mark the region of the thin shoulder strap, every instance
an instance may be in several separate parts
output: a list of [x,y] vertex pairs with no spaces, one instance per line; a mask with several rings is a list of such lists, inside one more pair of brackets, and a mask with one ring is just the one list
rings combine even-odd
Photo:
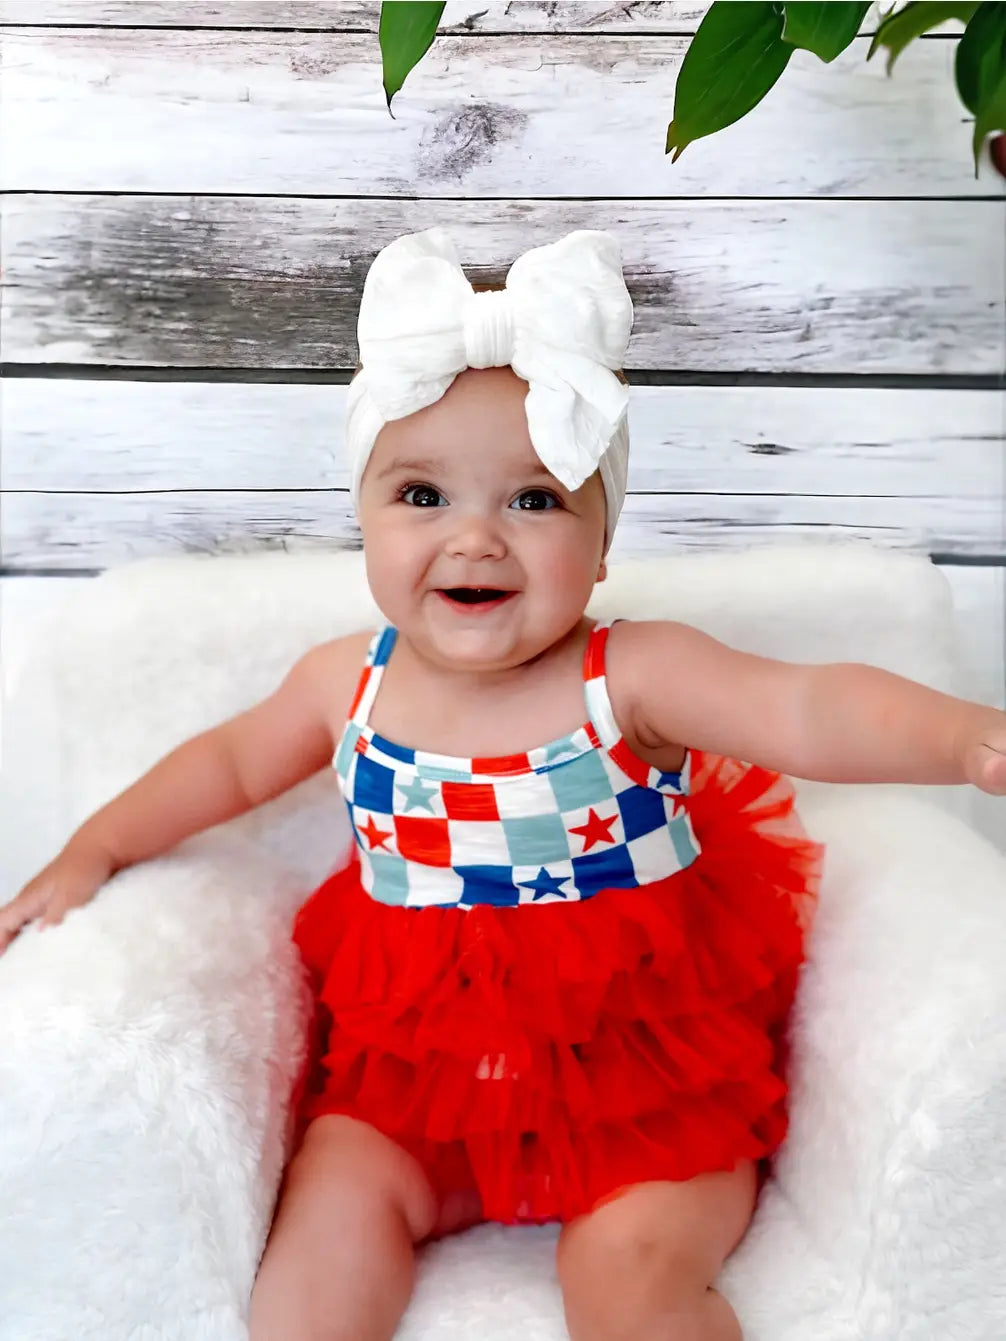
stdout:
[[590,633],[584,655],[583,672],[586,706],[589,718],[601,742],[610,750],[622,739],[612,708],[606,682],[606,651],[610,629],[617,619],[598,621]]
[[598,623],[591,633],[584,659],[585,693],[590,720],[602,744],[607,748],[614,763],[639,786],[657,790],[676,797],[687,793],[690,787],[691,753],[686,751],[684,765],[679,773],[666,773],[634,754],[617,725],[607,687],[605,659],[609,632],[612,625],[619,622],[618,618]]
[[350,708],[349,721],[361,729],[366,726],[387,663],[398,632],[391,624],[376,632],[370,642],[367,655]]

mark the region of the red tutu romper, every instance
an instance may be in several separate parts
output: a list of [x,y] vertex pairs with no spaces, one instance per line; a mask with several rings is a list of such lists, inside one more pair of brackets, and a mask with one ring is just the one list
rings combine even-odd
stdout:
[[681,773],[663,773],[631,752],[617,727],[605,684],[605,651],[610,621],[593,627],[583,662],[587,722],[571,734],[519,755],[463,759],[406,748],[375,733],[367,721],[396,637],[393,626],[376,633],[334,762],[357,840],[350,861],[321,885],[298,912],[293,934],[312,979],[316,1002],[312,1054],[297,1096],[298,1135],[320,1114],[349,1114],[376,1127],[418,1158],[439,1197],[476,1187],[486,1220],[510,1223],[573,1219],[629,1184],[682,1179],[772,1155],[786,1132],[785,1032],[816,894],[821,853],[796,818],[792,785],[775,772],[690,750]]

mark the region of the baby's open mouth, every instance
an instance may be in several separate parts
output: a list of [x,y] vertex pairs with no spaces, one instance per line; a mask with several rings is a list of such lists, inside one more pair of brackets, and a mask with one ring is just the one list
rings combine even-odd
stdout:
[[456,587],[441,590],[441,594],[451,600],[461,604],[470,605],[482,605],[502,601],[515,593],[502,589],[479,587]]

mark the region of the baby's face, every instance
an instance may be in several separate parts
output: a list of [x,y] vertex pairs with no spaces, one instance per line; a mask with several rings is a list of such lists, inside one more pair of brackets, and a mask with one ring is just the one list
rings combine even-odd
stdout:
[[566,490],[540,463],[529,439],[524,404],[528,386],[509,367],[464,370],[437,403],[382,427],[362,479],[359,510],[369,582],[381,611],[430,660],[454,667],[485,670],[510,668],[539,654],[578,623],[595,582],[603,577],[604,489],[597,472],[576,491]]

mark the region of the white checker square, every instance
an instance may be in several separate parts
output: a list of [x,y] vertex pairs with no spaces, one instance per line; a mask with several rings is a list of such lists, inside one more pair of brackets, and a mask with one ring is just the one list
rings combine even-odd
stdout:
[[495,790],[497,808],[501,819],[523,819],[533,816],[558,813],[558,804],[546,772],[522,775],[518,784],[514,785],[513,780],[504,778]]
[[499,821],[448,820],[448,832],[452,865],[459,867],[478,865],[509,866],[511,862],[505,831]]
[[399,855],[399,850],[393,817],[383,813],[358,806],[353,806],[354,823],[359,831],[359,847],[367,854],[373,852],[384,855]]
[[408,862],[409,888],[405,905],[410,906],[456,905],[460,901],[463,889],[463,880],[457,873],[449,868],[424,866],[414,862]]
[[627,847],[637,881],[642,885],[666,878],[680,870],[681,865],[667,826],[663,826],[628,842]]

